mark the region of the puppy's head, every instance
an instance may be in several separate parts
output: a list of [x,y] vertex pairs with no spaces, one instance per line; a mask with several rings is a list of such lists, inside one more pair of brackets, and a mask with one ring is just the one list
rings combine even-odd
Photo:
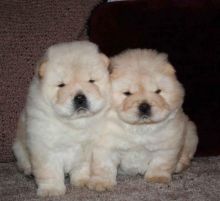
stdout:
[[176,78],[174,68],[167,62],[167,55],[158,53],[152,50],[146,50],[136,49],[126,51],[111,59],[111,69],[112,71],[111,78],[113,94],[113,102],[119,117],[124,121],[131,124],[157,123],[164,120],[172,113],[182,106],[184,92],[183,88]]
[[63,117],[73,119],[92,116],[100,112],[107,106],[109,97],[109,85],[108,64],[109,62],[106,56],[98,52],[98,49],[96,45],[92,43],[84,41],[78,41],[76,42],[59,44],[53,46],[48,49],[44,58],[39,65],[38,70],[38,77],[40,89],[43,96],[46,101],[56,114]]

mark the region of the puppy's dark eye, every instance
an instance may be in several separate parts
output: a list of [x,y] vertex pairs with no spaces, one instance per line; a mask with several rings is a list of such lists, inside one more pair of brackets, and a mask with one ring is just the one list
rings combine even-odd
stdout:
[[154,92],[158,94],[161,92],[161,89],[158,89]]
[[132,95],[132,93],[128,91],[127,91],[123,93],[124,95],[128,96]]
[[66,84],[62,83],[57,86],[60,88],[61,88],[65,86],[65,85]]
[[92,79],[89,80],[90,83],[94,83],[96,81]]

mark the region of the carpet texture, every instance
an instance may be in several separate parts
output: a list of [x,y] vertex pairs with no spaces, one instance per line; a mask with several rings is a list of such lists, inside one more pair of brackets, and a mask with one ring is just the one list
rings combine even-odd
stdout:
[[196,201],[220,201],[220,156],[217,157],[201,158],[196,158],[189,169],[181,174],[175,175],[173,176],[173,180],[169,185],[159,184],[150,184],[145,182],[141,176],[132,177],[124,176],[118,176],[118,185],[110,192],[99,193],[85,189],[75,188],[70,186],[67,180],[67,192],[65,196],[47,198],[43,199],[36,196],[36,186],[33,179],[28,178],[17,172],[16,167],[14,163],[4,163],[0,164],[0,201],[37,201],[41,200],[52,201],[76,201],[80,200],[87,201],[145,201],[149,200],[152,201],[170,201],[174,200],[183,201],[187,201],[191,200]]
[[0,61],[0,162],[9,162],[13,160],[13,157],[11,147],[15,134],[16,124],[18,117],[24,105],[28,86],[34,72],[35,64],[42,55],[46,48],[51,45],[60,42],[72,41],[76,39],[83,39],[86,37],[85,30],[85,25],[93,8],[99,3],[103,1],[99,0],[66,0],[64,1],[56,0],[3,0],[0,3]]

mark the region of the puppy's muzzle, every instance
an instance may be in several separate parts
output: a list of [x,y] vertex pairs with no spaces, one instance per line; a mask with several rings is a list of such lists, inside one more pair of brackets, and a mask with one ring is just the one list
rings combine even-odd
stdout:
[[144,119],[148,118],[151,114],[151,108],[149,104],[145,102],[143,102],[138,106],[139,116],[139,117]]
[[86,97],[83,93],[79,93],[77,94],[76,94],[75,98],[74,96],[73,102],[75,110],[79,112],[79,111],[83,111],[88,109],[88,102]]

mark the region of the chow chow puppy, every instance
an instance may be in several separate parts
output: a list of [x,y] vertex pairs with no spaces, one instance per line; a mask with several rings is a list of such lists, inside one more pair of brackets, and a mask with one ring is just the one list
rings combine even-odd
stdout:
[[103,54],[99,53],[96,45],[90,42],[84,41],[77,41],[68,43],[58,44],[49,48],[39,65],[30,87],[25,108],[22,113],[19,120],[16,138],[13,147],[18,166],[25,174],[33,174],[38,186],[37,195],[44,196],[60,195],[65,193],[64,177],[64,173],[69,173],[71,185],[80,186],[84,185],[90,174],[89,161],[91,157],[91,141],[98,133],[102,131],[101,127],[103,118],[109,106],[109,87],[108,58]]
[[105,132],[96,142],[96,147],[93,152],[92,171],[92,176],[88,188],[100,191],[111,189],[116,183],[117,166],[119,168],[119,172],[130,175],[143,174],[145,179],[149,182],[156,182],[165,183],[170,181],[172,172],[180,172],[188,166],[196,150],[198,140],[195,125],[184,113],[181,107],[183,102],[184,90],[182,86],[178,81],[175,75],[175,71],[167,59],[167,55],[158,53],[154,50],[138,49],[126,51],[111,59],[111,64],[112,72],[111,76],[113,99],[112,108],[108,115],[108,122],[106,126]]

